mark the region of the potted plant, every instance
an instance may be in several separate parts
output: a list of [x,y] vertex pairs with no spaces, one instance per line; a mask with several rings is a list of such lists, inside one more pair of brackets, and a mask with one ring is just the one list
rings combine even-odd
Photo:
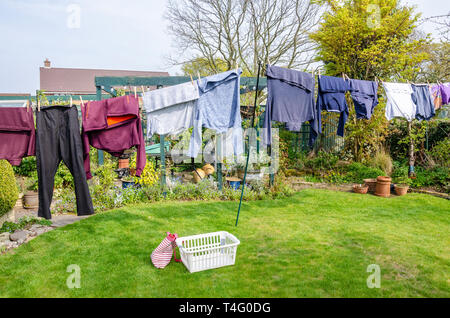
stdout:
[[27,180],[26,184],[26,188],[27,192],[23,195],[23,207],[26,209],[37,209],[39,206],[38,189],[38,181],[37,176],[34,176]]
[[367,194],[368,190],[369,190],[369,186],[367,185],[360,184],[356,184],[354,185],[353,186],[353,190],[355,193],[366,194]]
[[411,184],[412,184],[412,180],[408,177],[404,176],[400,177],[399,177],[394,180],[395,184],[394,190],[395,188],[395,193],[399,196],[401,196],[406,195],[408,191]]
[[135,185],[135,181],[134,177],[129,176],[125,176],[127,177],[122,178],[122,188],[125,189],[132,187]]
[[264,174],[261,168],[262,168],[262,164],[260,163],[252,163],[254,164],[250,164],[248,168],[246,180],[248,181],[257,180],[262,180],[264,175]]

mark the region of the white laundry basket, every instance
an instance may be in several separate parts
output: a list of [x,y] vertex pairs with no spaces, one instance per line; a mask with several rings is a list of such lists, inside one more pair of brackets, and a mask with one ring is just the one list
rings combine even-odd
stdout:
[[191,273],[227,266],[234,265],[238,246],[240,242],[236,237],[229,233],[224,231],[219,232],[183,237],[176,239],[176,243],[180,251],[182,261],[189,271]]

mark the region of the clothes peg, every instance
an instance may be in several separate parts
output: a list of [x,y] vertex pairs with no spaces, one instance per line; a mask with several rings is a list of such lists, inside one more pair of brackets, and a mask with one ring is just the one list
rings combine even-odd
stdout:
[[198,75],[197,73],[198,77],[199,82],[201,78],[200,73],[201,72],[197,71]]
[[145,86],[141,85],[142,92],[142,96],[143,96],[145,92],[144,87]]
[[26,108],[27,110],[27,114],[29,111],[30,101],[28,100],[27,101]]
[[190,77],[192,85],[194,85],[194,83],[192,75],[190,73]]
[[37,102],[38,108],[38,112],[40,112],[40,101],[39,97]]
[[137,98],[137,89],[135,85],[134,88],[134,97]]
[[70,106],[74,105],[73,104],[72,96],[70,96]]

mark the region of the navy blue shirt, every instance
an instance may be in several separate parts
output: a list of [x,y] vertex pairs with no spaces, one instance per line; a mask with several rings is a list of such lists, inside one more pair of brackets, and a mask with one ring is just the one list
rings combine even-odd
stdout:
[[435,116],[435,109],[434,105],[428,85],[416,85],[412,84],[412,99],[416,106],[416,119],[421,120],[429,120]]
[[311,134],[315,139],[318,134],[318,128],[315,122],[314,90],[315,82],[314,78],[311,74],[279,67],[267,65],[267,74],[268,95],[263,128],[266,128],[263,140],[265,144],[270,145],[272,141],[271,128],[271,121],[277,121],[285,123],[288,129],[292,131],[300,131],[302,123],[309,121],[311,124]]
[[348,118],[349,112],[345,96],[346,91],[351,91],[350,82],[338,77],[324,76],[319,76],[319,88],[317,102],[317,116],[319,132],[321,134],[321,110],[325,110],[329,112],[336,112],[340,114],[339,124],[337,134],[343,137],[344,133],[345,124]]
[[356,113],[357,119],[370,119],[373,113],[374,109],[378,104],[378,99],[377,95],[378,89],[378,84],[372,81],[358,80],[353,79],[349,82],[352,89],[351,94],[355,109]]

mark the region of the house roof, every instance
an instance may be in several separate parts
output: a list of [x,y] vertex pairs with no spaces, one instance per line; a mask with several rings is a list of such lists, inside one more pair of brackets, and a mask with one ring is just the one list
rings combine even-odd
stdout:
[[49,92],[56,93],[61,92],[68,92],[82,94],[96,94],[95,77],[109,76],[122,77],[128,76],[147,77],[162,77],[169,76],[168,72],[135,71],[123,70],[86,69],[65,68],[52,68],[40,67],[40,89]]

